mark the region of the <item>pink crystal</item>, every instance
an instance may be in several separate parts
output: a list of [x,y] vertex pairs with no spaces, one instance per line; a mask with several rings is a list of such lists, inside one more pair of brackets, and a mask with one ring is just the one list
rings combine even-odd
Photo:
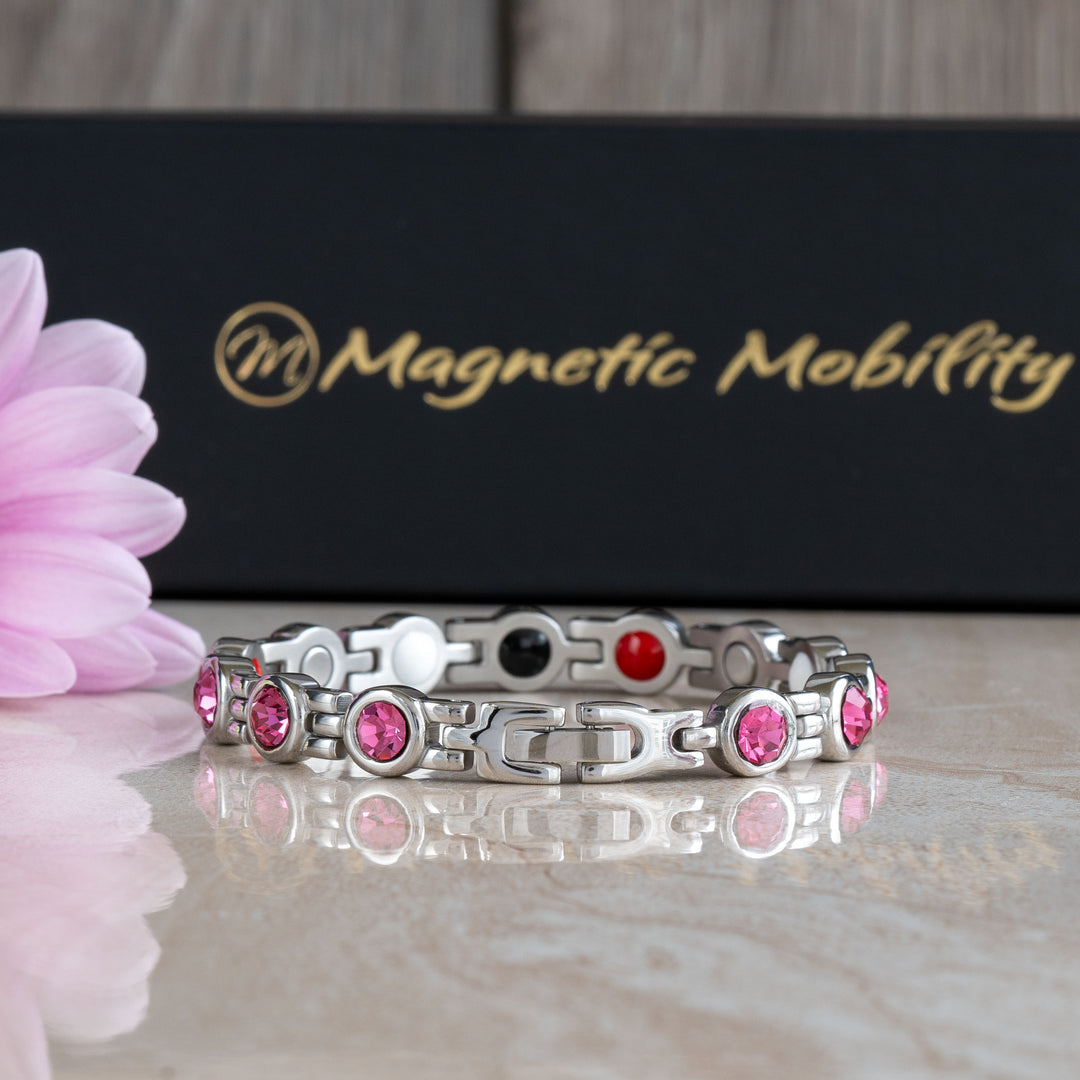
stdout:
[[842,703],[841,720],[844,737],[851,748],[859,747],[873,726],[873,712],[870,699],[858,685],[852,685],[847,689]]
[[735,829],[740,848],[755,852],[764,852],[774,849],[785,836],[787,829],[787,810],[775,792],[758,791],[745,798],[739,805],[736,812]]
[[408,726],[405,716],[397,706],[387,701],[376,701],[368,704],[360,711],[356,725],[357,742],[365,755],[378,762],[388,762],[398,757],[404,749],[408,740]]
[[216,665],[209,659],[204,662],[194,685],[193,696],[194,707],[205,728],[209,729],[213,725],[218,705]]
[[253,735],[257,744],[265,749],[272,749],[282,744],[287,736],[291,722],[286,699],[280,690],[272,685],[266,685],[259,690],[250,705],[250,715]]
[[879,675],[875,674],[875,690],[876,722],[880,722],[887,715],[889,708],[889,693],[887,683]]
[[396,800],[381,796],[370,796],[357,806],[353,821],[354,831],[362,846],[371,851],[383,852],[400,850],[407,842],[409,830],[409,820],[405,810]]
[[266,843],[279,843],[286,838],[290,819],[289,805],[285,796],[277,786],[269,781],[263,780],[256,785],[250,804],[250,812],[252,823],[258,836]]
[[845,789],[841,799],[840,814],[840,825],[843,835],[851,835],[858,831],[871,816],[871,793],[865,784],[859,778],[853,778]]
[[744,759],[755,765],[767,764],[778,759],[787,741],[787,724],[783,715],[768,705],[762,705],[748,709],[739,720],[736,733],[736,741],[739,752]]

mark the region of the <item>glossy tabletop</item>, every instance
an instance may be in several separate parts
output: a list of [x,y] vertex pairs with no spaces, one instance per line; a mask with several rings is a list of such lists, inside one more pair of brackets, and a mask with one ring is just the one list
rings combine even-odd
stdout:
[[[1080,805],[1080,620],[1071,618],[800,613],[774,616],[790,634],[835,634],[872,655],[891,686],[891,714],[850,764],[804,764],[759,781],[707,773],[686,779],[528,788],[455,779],[365,779],[343,768],[263,765],[244,747],[203,747],[187,690],[0,703],[0,858],[5,872],[0,908],[0,1078],[455,1077],[530,1078],[1077,1076],[1080,1069]],[[205,635],[259,636],[290,620],[359,624],[385,609],[327,605],[162,604]],[[709,621],[732,621],[748,612],[707,612]]]

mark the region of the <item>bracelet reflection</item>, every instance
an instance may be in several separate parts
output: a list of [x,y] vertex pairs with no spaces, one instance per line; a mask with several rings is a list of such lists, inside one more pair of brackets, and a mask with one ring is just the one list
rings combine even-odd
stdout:
[[396,866],[437,862],[539,863],[616,861],[663,855],[692,855],[718,843],[744,859],[761,860],[820,844],[840,845],[864,827],[886,796],[887,772],[880,762],[819,764],[758,780],[719,778],[674,784],[642,782],[601,785],[520,786],[458,781],[358,778],[333,769],[317,773],[304,766],[288,768],[252,761],[243,747],[204,745],[196,772],[194,791],[196,804],[215,830],[228,830],[265,849],[307,847],[356,852],[373,865]]

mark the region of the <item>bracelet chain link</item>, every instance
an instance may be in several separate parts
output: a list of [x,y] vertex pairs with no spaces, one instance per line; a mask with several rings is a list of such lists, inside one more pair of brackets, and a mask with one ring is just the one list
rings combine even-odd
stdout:
[[[450,619],[444,626],[427,616],[392,614],[368,626],[335,629],[295,623],[261,639],[219,638],[196,683],[196,704],[211,742],[252,744],[268,761],[291,762],[310,757],[336,760],[350,757],[367,772],[390,777],[421,769],[449,772],[473,771],[484,780],[556,785],[573,773],[582,784],[699,769],[709,755],[723,770],[754,777],[809,758],[845,761],[887,709],[887,691],[868,656],[852,653],[835,637],[789,638],[776,626],[761,620],[686,628],[666,611],[638,610],[616,618],[577,616],[563,622],[536,608],[513,608],[487,618]],[[507,700],[463,701],[428,696],[439,683],[458,690],[492,686],[518,693],[591,687],[654,695],[680,682],[679,695],[707,691],[716,696],[708,707],[653,708],[621,701],[583,701],[572,707]],[[371,711],[390,708],[404,726],[392,755],[374,754],[358,735],[358,725]],[[273,738],[260,737],[252,706],[270,699],[278,705]],[[759,738],[747,739],[748,722]]]

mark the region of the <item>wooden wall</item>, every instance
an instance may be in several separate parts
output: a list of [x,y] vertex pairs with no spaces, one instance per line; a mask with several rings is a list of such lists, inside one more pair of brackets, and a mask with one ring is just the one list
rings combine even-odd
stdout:
[[28,109],[234,109],[238,108],[561,112],[796,113],[802,114],[1059,116],[1080,114],[1080,0],[0,0],[0,107]]

